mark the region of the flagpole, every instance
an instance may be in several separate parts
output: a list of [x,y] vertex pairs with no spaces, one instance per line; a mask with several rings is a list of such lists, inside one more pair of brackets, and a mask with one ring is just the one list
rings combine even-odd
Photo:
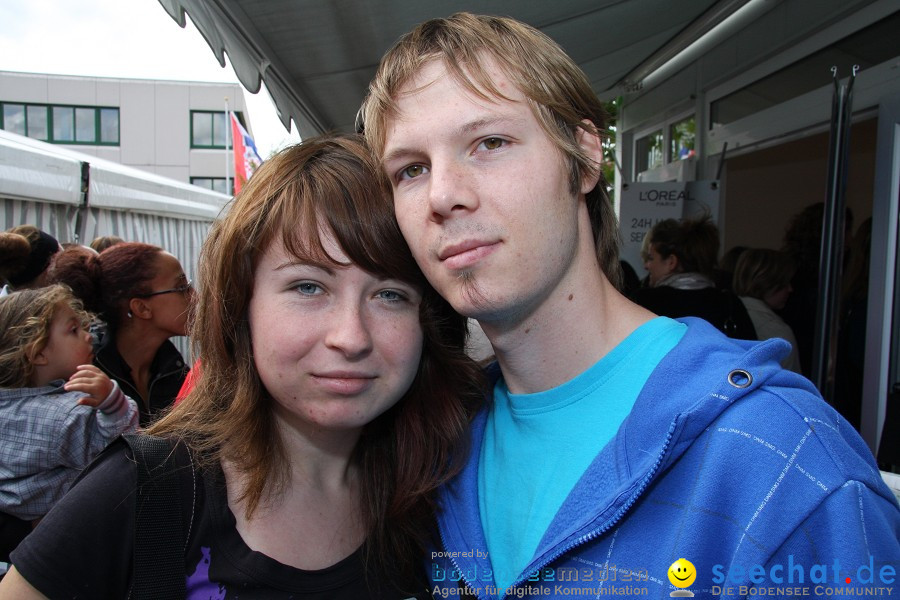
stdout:
[[[225,192],[227,195],[231,195],[229,182],[230,176],[230,162],[233,161],[233,144],[230,144],[230,137],[231,127],[229,105],[229,99],[226,95],[225,99],[225,123],[226,135],[225,168]],[[230,154],[229,152],[229,146],[232,146]]]

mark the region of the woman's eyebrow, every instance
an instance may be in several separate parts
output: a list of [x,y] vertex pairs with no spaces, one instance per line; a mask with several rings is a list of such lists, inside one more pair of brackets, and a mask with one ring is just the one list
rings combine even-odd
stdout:
[[310,260],[308,261],[287,261],[275,267],[274,271],[279,271],[291,268],[296,268],[300,267],[311,268],[323,271],[329,275],[334,275],[334,270],[330,264],[317,261]]

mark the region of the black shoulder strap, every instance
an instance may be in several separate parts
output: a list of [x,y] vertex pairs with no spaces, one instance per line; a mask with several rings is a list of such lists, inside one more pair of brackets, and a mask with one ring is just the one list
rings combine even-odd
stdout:
[[18,545],[32,530],[32,524],[28,521],[22,520],[11,515],[0,512],[0,562],[10,563],[10,559],[9,555]]
[[137,465],[137,487],[132,589],[130,596],[133,600],[170,599],[184,598],[186,594],[185,563],[186,534],[184,530],[183,507],[190,506],[193,520],[194,489],[186,487],[184,474],[191,473],[191,484],[196,484],[190,455],[183,444],[176,444],[169,439],[139,434],[122,435],[132,450]]

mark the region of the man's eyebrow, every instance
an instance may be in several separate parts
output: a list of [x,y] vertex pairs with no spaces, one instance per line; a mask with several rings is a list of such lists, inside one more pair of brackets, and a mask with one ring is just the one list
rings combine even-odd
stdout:
[[[450,132],[450,136],[457,136],[469,134],[487,128],[503,125],[521,125],[526,120],[517,116],[503,116],[495,116],[478,118],[462,124]],[[391,162],[399,159],[422,154],[422,151],[414,147],[405,147],[401,146],[393,149],[386,153],[381,160],[383,164]]]
[[499,115],[496,116],[480,118],[463,124],[456,129],[457,134],[471,133],[475,131],[500,125],[521,125],[525,120],[519,117]]

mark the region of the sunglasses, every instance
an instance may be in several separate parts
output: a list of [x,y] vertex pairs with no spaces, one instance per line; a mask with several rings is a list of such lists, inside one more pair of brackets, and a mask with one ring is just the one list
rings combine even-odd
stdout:
[[135,297],[142,298],[148,298],[154,296],[172,293],[179,293],[183,294],[187,292],[192,289],[192,281],[188,280],[186,284],[173,288],[136,295]]

